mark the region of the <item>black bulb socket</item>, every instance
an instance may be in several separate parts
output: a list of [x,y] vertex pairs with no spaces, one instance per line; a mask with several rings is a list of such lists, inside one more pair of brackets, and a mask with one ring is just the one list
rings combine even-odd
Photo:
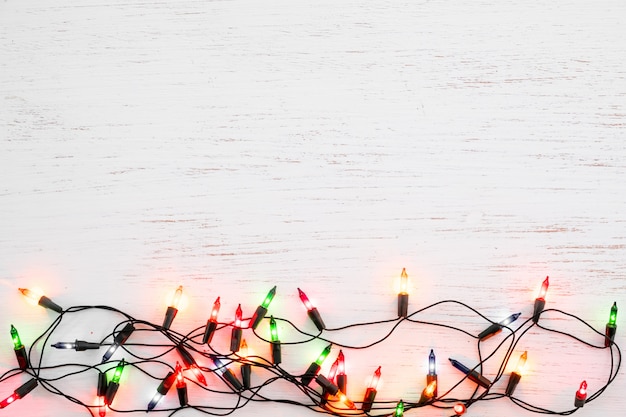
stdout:
[[538,321],[541,314],[545,307],[545,300],[541,298],[539,298],[535,300],[533,314],[532,321],[536,324]]
[[250,321],[250,327],[255,330],[266,315],[268,310],[260,304],[257,308]]
[[398,295],[398,317],[402,317],[406,318],[408,315],[408,301],[409,295],[406,293],[401,293],[399,294]]
[[311,382],[317,375],[319,372],[321,368],[316,362],[312,362],[305,372],[301,378],[301,381],[303,385],[308,386]]

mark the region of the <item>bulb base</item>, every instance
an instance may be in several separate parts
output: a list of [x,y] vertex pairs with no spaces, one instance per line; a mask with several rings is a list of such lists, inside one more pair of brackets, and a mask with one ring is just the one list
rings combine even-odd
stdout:
[[521,379],[521,375],[515,372],[512,372],[509,379],[505,392],[505,395],[510,396],[512,396],[517,386]]
[[305,372],[301,378],[301,381],[303,385],[308,386],[311,382],[317,375],[319,372],[321,368],[322,367],[315,362],[312,362]]
[[252,329],[256,329],[267,313],[267,308],[266,308],[261,305],[257,307],[257,308],[250,321],[250,326]]
[[369,412],[371,409],[375,399],[377,393],[376,389],[370,387],[366,390],[363,401],[361,406],[361,410],[365,412]]
[[336,395],[339,390],[338,386],[333,383],[329,380],[323,375],[317,375],[315,378],[316,382],[324,389],[324,391],[330,395]]
[[577,395],[576,394],[574,404],[576,408],[582,408],[584,405],[586,401],[586,394],[583,398]]
[[106,393],[105,398],[105,404],[110,406],[112,403],[119,388],[119,383],[112,382],[108,384]]
[[535,324],[538,322],[541,312],[544,310],[545,306],[545,300],[541,298],[539,298],[535,300],[533,314],[532,320]]
[[238,352],[240,348],[242,336],[242,329],[236,327],[232,329],[231,335],[230,350],[233,352]]
[[609,347],[614,341],[614,340],[616,333],[617,326],[607,324],[605,330],[605,339],[604,343],[605,347]]
[[62,313],[63,311],[62,307],[55,303],[49,298],[46,296],[42,296],[39,300],[38,304],[41,306],[54,311],[58,313]]
[[36,387],[37,387],[38,383],[36,379],[32,378],[24,384],[19,387],[14,391],[20,399],[24,397]]
[[346,393],[347,379],[347,375],[343,374],[339,374],[341,375],[336,375],[336,382],[339,389],[342,393]]
[[98,375],[97,396],[100,397],[105,397],[107,392],[108,384],[106,374],[107,373],[101,372]]
[[235,391],[239,391],[243,390],[244,386],[242,384],[238,379],[232,372],[231,370],[226,368],[222,376]]
[[408,301],[409,295],[405,293],[401,293],[399,294],[398,295],[398,317],[402,317],[406,318],[408,315]]
[[[433,382],[437,382],[437,375],[427,375],[426,378],[427,386],[431,384]],[[436,398],[438,394],[437,386],[435,384],[435,388],[433,392],[433,397],[435,397]]]
[[217,322],[212,321],[208,319],[207,323],[203,337],[202,342],[204,344],[210,344],[217,326]]
[[15,349],[15,353],[18,363],[20,369],[25,370],[28,368],[28,363],[27,354],[24,346],[22,346],[18,349]]
[[251,364],[247,363],[243,363],[245,364],[242,364],[240,369],[242,378],[243,386],[244,389],[250,389],[251,385]]
[[271,351],[273,364],[280,364],[282,360],[281,346],[280,342],[271,342],[272,349]]
[[183,407],[187,405],[188,403],[188,397],[187,386],[185,385],[181,387],[177,387],[177,392],[180,406]]
[[169,306],[167,309],[162,326],[165,330],[169,330],[173,321],[177,314],[178,310],[176,308]]
[[312,320],[316,327],[320,332],[324,330],[326,327],[317,308],[314,307],[307,311],[308,317]]
[[487,328],[478,335],[479,340],[483,341],[497,334],[502,331],[502,326],[498,323],[493,323]]

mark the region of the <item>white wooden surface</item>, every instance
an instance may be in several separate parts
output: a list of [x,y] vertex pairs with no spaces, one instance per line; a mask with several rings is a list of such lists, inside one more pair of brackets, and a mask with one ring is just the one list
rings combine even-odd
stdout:
[[[3,370],[15,366],[7,328],[14,323],[27,343],[46,327],[55,315],[24,303],[15,288],[41,286],[61,305],[108,304],[155,323],[162,320],[167,295],[182,283],[190,302],[173,327],[184,332],[202,324],[215,297],[221,295],[223,320],[231,318],[238,302],[249,316],[271,286],[279,285],[272,311],[311,330],[297,298],[296,287],[302,287],[315,301],[330,328],[362,320],[393,318],[396,306],[393,280],[405,266],[411,277],[411,311],[445,298],[465,301],[496,321],[518,310],[528,317],[540,282],[548,274],[552,281],[547,306],[577,314],[603,332],[611,303],[626,307],[626,199],[625,195],[626,45],[623,41],[626,6],[623,1],[503,2],[403,2],[179,1],[175,2],[5,1],[0,4],[0,288],[0,329],[7,329],[0,355]],[[438,353],[440,384],[457,382],[458,373],[446,363],[447,356],[476,360],[472,341],[451,332],[427,326],[405,325],[387,343],[366,351],[346,351],[350,380],[348,395],[360,400],[366,379],[377,365],[383,365],[384,383],[377,400],[416,399],[423,387],[428,350],[433,347]],[[608,355],[539,331],[524,339],[530,370],[516,391],[525,401],[556,410],[570,410],[579,381],[586,379],[594,393],[608,376]],[[32,416],[86,416],[85,410],[39,389],[10,408]],[[576,413],[581,416],[613,415],[625,405],[622,374],[603,396]],[[422,318],[457,324],[478,334],[485,322],[462,309],[435,310]],[[116,320],[101,317],[66,329],[67,339],[104,337]],[[132,373],[116,401],[143,407],[154,391],[153,382],[140,389]],[[470,407],[468,415],[530,415],[504,399]],[[315,415],[286,405],[251,404],[233,415]],[[285,351],[287,369],[302,373],[322,343]],[[330,334],[344,343],[361,343],[379,332]],[[556,317],[547,323],[594,340],[593,334]],[[48,352],[53,361],[88,360],[90,354]],[[623,314],[618,315],[618,343],[625,345]],[[452,414],[430,409],[408,414],[442,416]],[[290,389],[278,387],[267,394],[292,396]],[[80,383],[68,382],[63,388],[81,390]],[[2,397],[16,387],[2,383]]]

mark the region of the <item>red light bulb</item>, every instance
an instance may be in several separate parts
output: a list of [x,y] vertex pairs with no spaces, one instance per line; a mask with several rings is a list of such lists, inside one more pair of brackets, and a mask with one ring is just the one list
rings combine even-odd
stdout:
[[584,406],[587,396],[587,385],[586,381],[582,381],[578,390],[576,393],[575,398],[575,407],[579,408]]
[[379,382],[381,375],[381,367],[379,366],[374,373],[372,378],[365,393],[361,408],[365,412],[369,412],[371,409],[375,399],[377,392],[377,386]]
[[545,306],[545,296],[546,296],[549,284],[549,278],[548,275],[544,281],[543,280],[542,286],[540,290],[539,295],[536,299],[534,305],[533,315],[532,319],[534,323],[538,322],[540,314],[544,310]]
[[220,306],[220,297],[218,297],[214,303],[211,313],[210,317],[207,321],[206,327],[205,328],[205,332],[203,336],[202,343],[210,344],[214,333],[217,327],[217,317],[219,312]]
[[542,286],[539,293],[538,299],[542,299],[545,300],[545,299],[549,285],[549,278],[548,275],[544,281],[543,280]]
[[465,405],[461,403],[457,403],[454,407],[454,412],[455,412],[457,416],[459,416],[463,415],[466,411],[466,407]]
[[309,317],[313,322],[317,328],[321,333],[325,328],[325,324],[322,319],[320,314],[316,307],[314,307],[305,293],[299,288],[297,288],[299,295],[299,297],[307,310],[307,313]]

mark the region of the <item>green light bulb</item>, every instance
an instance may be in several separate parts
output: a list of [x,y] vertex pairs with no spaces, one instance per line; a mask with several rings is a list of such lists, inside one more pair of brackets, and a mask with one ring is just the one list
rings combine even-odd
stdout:
[[329,344],[322,352],[319,356],[315,362],[317,365],[322,366],[323,363],[326,358],[329,354],[331,350],[331,344]]
[[275,320],[272,315],[270,318],[270,330],[271,338],[272,342],[279,342],[277,327],[277,325]]
[[114,383],[119,384],[120,379],[125,365],[124,359],[122,359],[116,368],[111,382]]
[[402,400],[400,400],[397,405],[394,412],[393,416],[396,417],[403,417],[404,415],[404,404]]
[[610,316],[608,324],[610,326],[616,326],[617,308],[616,302],[615,301],[611,309]]
[[16,328],[12,325],[10,331],[12,339],[13,339],[14,349],[17,350],[21,349],[23,346],[20,337]]
[[274,286],[268,293],[265,298],[262,304],[262,308],[263,306],[266,310],[268,308],[275,295],[276,291],[276,286]]

